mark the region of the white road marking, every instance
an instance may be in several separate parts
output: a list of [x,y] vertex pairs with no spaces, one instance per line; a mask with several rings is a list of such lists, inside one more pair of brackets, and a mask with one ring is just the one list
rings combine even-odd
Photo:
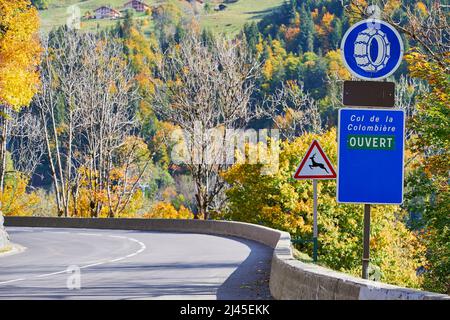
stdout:
[[79,232],[75,234],[81,235],[94,236],[102,236],[100,234],[88,233],[83,233]]
[[121,257],[119,258],[114,259],[107,261],[111,263],[113,262],[116,262],[126,259],[126,257]]
[[6,284],[19,281],[26,280],[23,278],[18,278],[20,279],[15,279],[2,282],[0,282],[0,285]]
[[[146,245],[142,242],[136,239],[128,237],[112,235],[108,235],[88,233],[83,233],[77,232],[73,233],[78,235],[99,236],[107,236],[113,238],[124,239],[138,243],[140,245],[140,249],[130,254],[110,260],[104,260],[86,265],[80,267],[80,269],[84,269],[95,266],[102,265],[108,263],[118,262],[137,255],[141,253],[146,249]],[[34,276],[31,278],[41,278],[67,273],[67,269],[51,273]],[[0,285],[7,284],[14,282],[23,281],[28,279],[26,278],[21,278],[0,282]],[[51,233],[64,234],[70,234],[70,232],[60,231],[56,231]]]
[[33,277],[40,278],[56,275],[66,273],[66,270],[62,271],[60,271],[46,274],[35,276]]
[[128,238],[124,236],[121,236],[111,235],[109,236],[113,238],[124,239],[128,239],[134,241],[132,240],[136,240],[134,239]]
[[80,267],[80,269],[83,269],[95,266],[101,265],[105,263],[105,261],[101,261],[99,262],[90,264],[83,266]]

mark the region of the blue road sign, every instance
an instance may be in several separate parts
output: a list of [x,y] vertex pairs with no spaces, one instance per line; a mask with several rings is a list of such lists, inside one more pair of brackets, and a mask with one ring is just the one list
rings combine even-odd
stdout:
[[392,74],[399,66],[402,60],[403,54],[403,43],[401,37],[395,28],[389,24],[381,20],[375,19],[367,19],[359,22],[350,27],[343,37],[341,45],[341,52],[345,65],[354,76],[366,80],[374,80],[386,78]]
[[405,115],[403,110],[359,109],[340,109],[339,114],[338,143],[338,166],[337,189],[337,201],[343,203],[388,204],[401,204],[403,200],[404,150]]

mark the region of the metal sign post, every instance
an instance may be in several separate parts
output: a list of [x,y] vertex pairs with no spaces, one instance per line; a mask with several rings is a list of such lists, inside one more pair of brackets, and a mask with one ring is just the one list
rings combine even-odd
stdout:
[[307,179],[313,179],[313,261],[317,263],[318,255],[318,201],[317,180],[332,179],[336,179],[336,173],[330,161],[322,149],[318,141],[314,140],[305,155],[293,177],[298,180]]
[[362,278],[364,279],[368,279],[368,271],[370,260],[370,204],[365,204],[364,207],[364,223],[363,244],[363,248],[362,269]]
[[318,250],[318,226],[317,219],[318,221],[317,210],[318,203],[317,184],[317,179],[313,179],[313,259],[316,263],[317,262]]

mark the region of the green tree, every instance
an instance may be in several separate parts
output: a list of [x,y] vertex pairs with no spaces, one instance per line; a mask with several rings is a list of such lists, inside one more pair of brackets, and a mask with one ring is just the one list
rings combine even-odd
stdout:
[[427,254],[428,264],[426,269],[424,287],[430,290],[446,293],[450,293],[450,202],[448,173],[450,168],[450,78],[447,71],[450,64],[450,54],[444,61],[444,65],[428,58],[424,55],[416,52],[412,52],[406,56],[412,76],[426,80],[430,87],[430,91],[422,96],[417,105],[418,111],[411,122],[411,127],[416,133],[410,141],[411,149],[415,156],[411,172],[407,180],[407,184],[409,193],[405,205],[410,212],[421,214],[419,225],[422,229],[422,238],[427,247]]
[[302,8],[300,12],[300,43],[304,51],[313,52],[314,52],[314,38],[315,32],[314,27],[314,23],[312,19],[311,14],[310,12],[306,10],[304,6],[302,6]]
[[206,0],[204,3],[203,10],[204,8],[205,13],[209,14],[210,13],[213,11],[213,7],[210,0]]
[[330,37],[330,42],[332,50],[333,49],[339,48],[341,40],[343,35],[342,30],[343,29],[341,20],[337,17],[336,16],[332,22],[332,31],[329,37]]
[[49,4],[49,0],[31,0],[32,4],[38,9],[40,10],[44,10],[48,9]]

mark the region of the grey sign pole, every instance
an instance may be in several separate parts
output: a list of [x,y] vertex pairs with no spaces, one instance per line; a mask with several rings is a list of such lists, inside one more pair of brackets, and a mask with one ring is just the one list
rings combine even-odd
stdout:
[[317,219],[318,221],[317,208],[318,204],[317,183],[317,179],[313,179],[313,231],[313,259],[316,263],[317,262],[318,254],[318,226]]
[[364,207],[364,225],[363,244],[363,248],[362,269],[362,278],[364,279],[368,279],[368,271],[370,260],[370,204],[365,204]]

